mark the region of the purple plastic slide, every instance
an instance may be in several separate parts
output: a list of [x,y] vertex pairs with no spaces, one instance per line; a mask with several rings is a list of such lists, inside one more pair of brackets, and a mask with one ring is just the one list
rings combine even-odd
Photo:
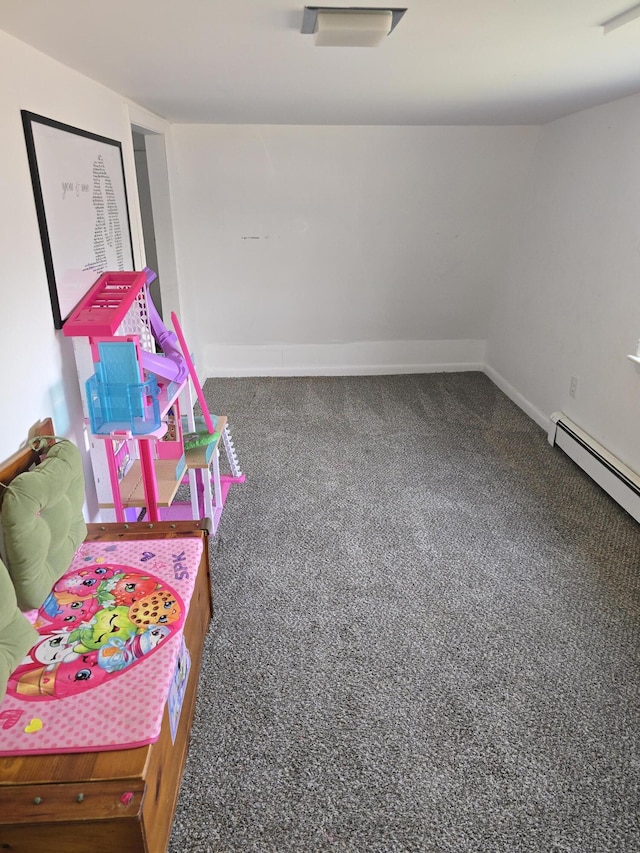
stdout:
[[189,375],[189,368],[180,349],[178,339],[175,333],[167,329],[156,309],[151,297],[148,284],[156,278],[156,274],[149,268],[145,268],[146,278],[146,292],[147,306],[152,334],[164,355],[150,353],[145,351],[141,351],[141,361],[144,369],[173,382],[179,383],[184,381]]

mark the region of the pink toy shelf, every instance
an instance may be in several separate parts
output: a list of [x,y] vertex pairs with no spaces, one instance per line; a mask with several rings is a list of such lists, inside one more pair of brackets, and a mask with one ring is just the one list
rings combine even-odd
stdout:
[[[176,332],[166,328],[151,299],[147,286],[156,276],[150,269],[139,272],[106,272],[100,277],[63,326],[64,336],[87,339],[95,373],[83,381],[90,433],[102,441],[91,443],[97,454],[100,445],[104,450],[104,464],[92,459],[101,509],[113,510],[117,522],[126,521],[146,507],[148,521],[208,516],[215,532],[230,485],[244,481],[226,419],[211,417],[176,315],[171,315]],[[202,409],[206,432],[201,432],[203,446],[185,453],[180,397],[183,391],[189,392],[190,405],[184,419],[190,431],[195,429],[190,381]],[[191,493],[191,511],[172,505],[177,491],[187,474]],[[218,462],[220,441],[226,450],[231,475],[220,475]],[[110,487],[108,496],[103,490],[106,480]],[[123,471],[122,459],[128,460]]]
[[80,337],[113,336],[124,320],[138,295],[146,283],[146,273],[142,272],[107,272],[102,275],[64,323],[63,334],[69,337]]

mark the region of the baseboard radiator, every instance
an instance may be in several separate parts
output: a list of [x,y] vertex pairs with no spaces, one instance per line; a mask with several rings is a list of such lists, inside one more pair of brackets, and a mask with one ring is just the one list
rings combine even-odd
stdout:
[[561,412],[552,414],[548,438],[550,444],[558,446],[622,507],[636,520],[640,522],[640,477]]

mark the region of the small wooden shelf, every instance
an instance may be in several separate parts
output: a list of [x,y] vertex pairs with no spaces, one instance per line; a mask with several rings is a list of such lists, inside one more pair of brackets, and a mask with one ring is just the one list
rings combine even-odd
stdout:
[[219,442],[227,422],[227,416],[217,416],[215,427],[215,432],[216,438],[208,444],[193,448],[185,452],[185,456],[187,469],[204,469],[208,468],[211,462],[211,457]]
[[[155,459],[154,465],[158,494],[158,506],[165,508],[170,506],[182,481],[182,477],[176,479],[176,473],[178,460],[172,459]],[[146,507],[142,469],[140,461],[135,459],[129,470],[120,483],[120,491],[124,508],[133,507],[141,508]],[[114,508],[114,503],[100,503],[101,508]]]

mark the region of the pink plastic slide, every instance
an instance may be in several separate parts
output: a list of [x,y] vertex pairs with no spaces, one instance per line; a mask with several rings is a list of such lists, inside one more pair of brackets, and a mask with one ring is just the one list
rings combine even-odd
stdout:
[[144,369],[170,381],[179,383],[185,380],[189,374],[189,367],[180,349],[178,339],[175,333],[167,329],[156,309],[151,297],[148,286],[158,276],[146,266],[144,271],[146,275],[146,295],[150,324],[154,338],[164,355],[150,353],[145,351],[141,351],[141,362]]

